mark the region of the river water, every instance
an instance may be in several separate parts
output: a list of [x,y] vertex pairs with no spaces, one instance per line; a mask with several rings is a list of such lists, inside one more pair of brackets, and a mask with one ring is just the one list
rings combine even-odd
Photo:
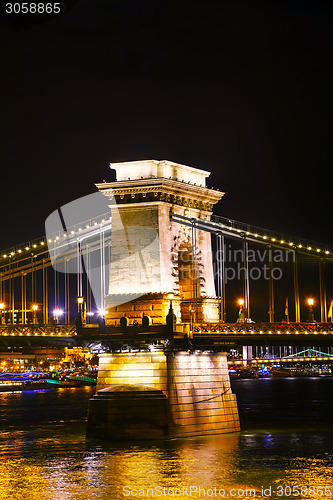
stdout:
[[310,498],[333,498],[333,378],[282,378],[278,379],[232,380],[233,391],[237,394],[242,431],[238,434],[173,440],[168,442],[114,443],[86,441],[85,432],[88,401],[94,390],[90,387],[16,393],[0,393],[0,499],[39,500],[74,500],[140,498]]

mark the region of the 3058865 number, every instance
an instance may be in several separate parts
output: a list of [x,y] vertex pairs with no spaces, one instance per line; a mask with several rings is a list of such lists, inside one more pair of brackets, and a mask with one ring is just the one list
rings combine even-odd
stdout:
[[283,497],[331,497],[332,494],[330,486],[306,486],[302,485],[300,486],[278,486],[276,492],[278,497],[284,496]]
[[25,2],[21,3],[16,2],[14,3],[6,3],[6,13],[9,14],[49,14],[53,13],[58,14],[61,12],[61,7],[59,2],[55,3],[44,3],[40,2],[36,3]]

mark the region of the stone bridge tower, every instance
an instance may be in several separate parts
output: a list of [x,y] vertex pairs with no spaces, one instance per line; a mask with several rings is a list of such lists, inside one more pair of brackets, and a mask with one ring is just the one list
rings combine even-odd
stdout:
[[[107,311],[106,324],[118,324],[121,317],[126,314],[129,324],[141,323],[143,313],[150,317],[151,324],[165,324],[166,315],[169,309],[171,299],[177,322],[189,322],[195,296],[196,317],[198,321],[211,322],[218,322],[218,301],[215,291],[212,258],[211,237],[210,233],[197,230],[195,250],[193,246],[191,228],[174,222],[170,222],[169,211],[182,215],[209,220],[212,213],[213,205],[221,199],[224,193],[206,187],[206,179],[211,173],[168,161],[146,160],[111,164],[110,167],[116,171],[116,182],[96,184],[100,192],[116,203],[117,215],[112,214],[112,231],[117,220],[124,229],[112,238],[110,279],[108,296],[104,297]],[[122,258],[123,248],[130,248],[130,259]],[[139,233],[142,228],[148,229],[148,233]],[[130,244],[131,234],[134,238]]]

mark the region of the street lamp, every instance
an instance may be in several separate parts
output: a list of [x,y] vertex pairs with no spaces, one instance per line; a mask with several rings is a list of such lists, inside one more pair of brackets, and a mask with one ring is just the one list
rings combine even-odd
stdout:
[[245,312],[244,303],[244,299],[238,299],[239,310],[239,314],[237,322],[242,323],[246,322],[245,321]]
[[308,322],[313,323],[315,322],[314,315],[313,307],[314,301],[314,299],[310,298],[307,300],[309,307],[308,318]]
[[168,297],[170,301],[170,309],[172,309],[172,300],[174,296],[174,294],[172,293],[168,293]]
[[63,314],[63,310],[59,309],[57,305],[56,308],[53,310],[54,318],[57,324],[59,323],[59,317]]
[[5,305],[2,301],[0,304],[0,324],[3,324],[3,319],[4,319],[2,315],[2,313],[5,308]]
[[79,316],[81,320],[82,320],[84,324],[86,323],[86,319],[85,308],[84,297],[82,296],[78,296],[77,299]]
[[98,309],[99,318],[98,319],[99,329],[99,333],[105,333],[105,317],[108,311],[101,307],[102,308]]
[[33,314],[33,324],[37,324],[37,319],[36,315],[37,315],[38,306],[37,304],[33,304],[32,306]]

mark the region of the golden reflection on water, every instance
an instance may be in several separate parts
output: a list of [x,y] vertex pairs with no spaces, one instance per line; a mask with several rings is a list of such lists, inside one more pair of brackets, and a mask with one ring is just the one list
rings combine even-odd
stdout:
[[[146,491],[149,487],[154,491],[154,487],[160,487],[161,492],[164,488],[171,490],[194,487],[200,487],[206,490],[216,487],[222,487],[226,489],[235,488],[246,488],[250,485],[243,485],[237,482],[234,472],[235,451],[238,446],[239,435],[227,435],[193,440],[182,440],[163,449],[157,448],[144,451],[142,457],[142,451],[134,449],[124,457],[118,454],[112,458],[112,463],[108,462],[110,457],[106,457],[103,479],[107,485],[110,467],[112,468],[117,479],[113,487],[114,498],[125,498],[123,488],[127,486],[126,493],[135,489],[139,494],[139,490]],[[199,498],[198,494],[193,490],[191,498]],[[187,498],[186,494],[177,496],[179,498]],[[169,497],[163,495],[159,498]]]
[[[291,461],[290,468],[287,472],[284,482],[285,485],[289,485],[296,488],[304,485],[308,490],[304,489],[304,493],[307,493],[307,498],[315,499],[316,500],[326,498],[333,498],[333,467],[332,456],[325,455],[321,458],[312,458],[296,457]],[[282,482],[277,480],[275,485],[280,485],[284,488]],[[313,490],[309,491],[309,486],[313,486]]]
[[[75,448],[72,458],[70,449],[66,458],[43,456],[39,459],[20,456],[24,447],[23,439],[20,439],[20,431],[13,434],[12,445],[6,461],[0,464],[0,499],[22,499],[26,497],[30,499],[51,500],[73,499],[82,500],[97,498],[102,500],[124,498],[123,487],[128,486],[130,490],[153,488],[157,486],[168,488],[179,488],[200,485],[203,489],[220,484],[234,485],[232,472],[235,449],[238,445],[238,435],[165,443],[161,446],[152,445],[117,447],[109,445],[105,448],[93,446],[85,450],[84,443]],[[49,439],[42,439],[41,450],[48,444]],[[191,498],[199,498],[194,493]]]
[[22,459],[8,460],[0,464],[0,496],[1,500],[5,500],[9,499],[16,500],[22,500],[26,498],[30,500],[42,500],[50,498],[47,493],[47,482],[43,476],[44,470],[43,466],[39,466],[35,463],[31,464],[26,459],[20,458]]
[[[226,435],[176,440],[166,442],[112,443],[85,440],[86,419],[81,419],[81,413],[71,412],[84,393],[84,408],[92,389],[35,394],[0,394],[0,500],[114,500],[130,498],[223,498],[218,496],[204,496],[192,491],[192,496],[124,496],[124,487],[138,492],[157,487],[169,489],[199,487],[207,491],[214,488],[224,489],[228,498],[283,499],[333,499],[333,440],[332,433],[294,432],[288,429],[269,432],[265,429]],[[314,486],[315,493],[294,497],[287,488],[284,494],[277,496],[276,489],[301,486]],[[322,495],[320,488],[316,493],[316,487],[331,486],[331,495]],[[264,496],[260,489],[272,486],[272,494]],[[231,488],[243,491],[242,495],[230,495]],[[245,494],[246,489],[255,489],[255,495]],[[32,418],[38,410],[38,419]],[[317,450],[324,450],[321,456]]]
[[[167,495],[153,496],[151,492],[184,488],[189,493],[190,486],[200,488],[205,491],[223,488],[228,498],[287,499],[296,497],[290,494],[276,495],[277,486],[330,486],[333,495],[333,466],[331,462],[332,456],[326,455],[321,458],[282,458],[269,454],[263,458],[254,453],[253,460],[251,454],[252,441],[255,435],[227,435],[179,440],[162,443],[144,443],[132,445],[85,442],[81,434],[72,435],[71,440],[65,440],[55,431],[54,439],[48,435],[36,437],[31,448],[27,447],[27,434],[21,431],[12,432],[10,444],[8,444],[8,433],[0,433],[0,442],[7,442],[8,449],[1,447],[0,476],[0,500],[26,500],[107,500],[131,498],[145,498],[138,494],[151,489],[147,498],[171,498]],[[180,494],[173,498],[208,498],[193,490],[191,497]],[[272,485],[272,495],[264,497],[261,491],[262,485],[266,488]],[[297,497],[318,499],[330,497],[321,495],[320,493]],[[230,494],[230,489],[241,490],[242,495]],[[135,490],[137,496],[123,494]],[[246,494],[246,489],[252,489],[252,494]],[[250,445],[248,451],[244,454],[246,445]],[[210,498],[221,498],[217,495]]]

